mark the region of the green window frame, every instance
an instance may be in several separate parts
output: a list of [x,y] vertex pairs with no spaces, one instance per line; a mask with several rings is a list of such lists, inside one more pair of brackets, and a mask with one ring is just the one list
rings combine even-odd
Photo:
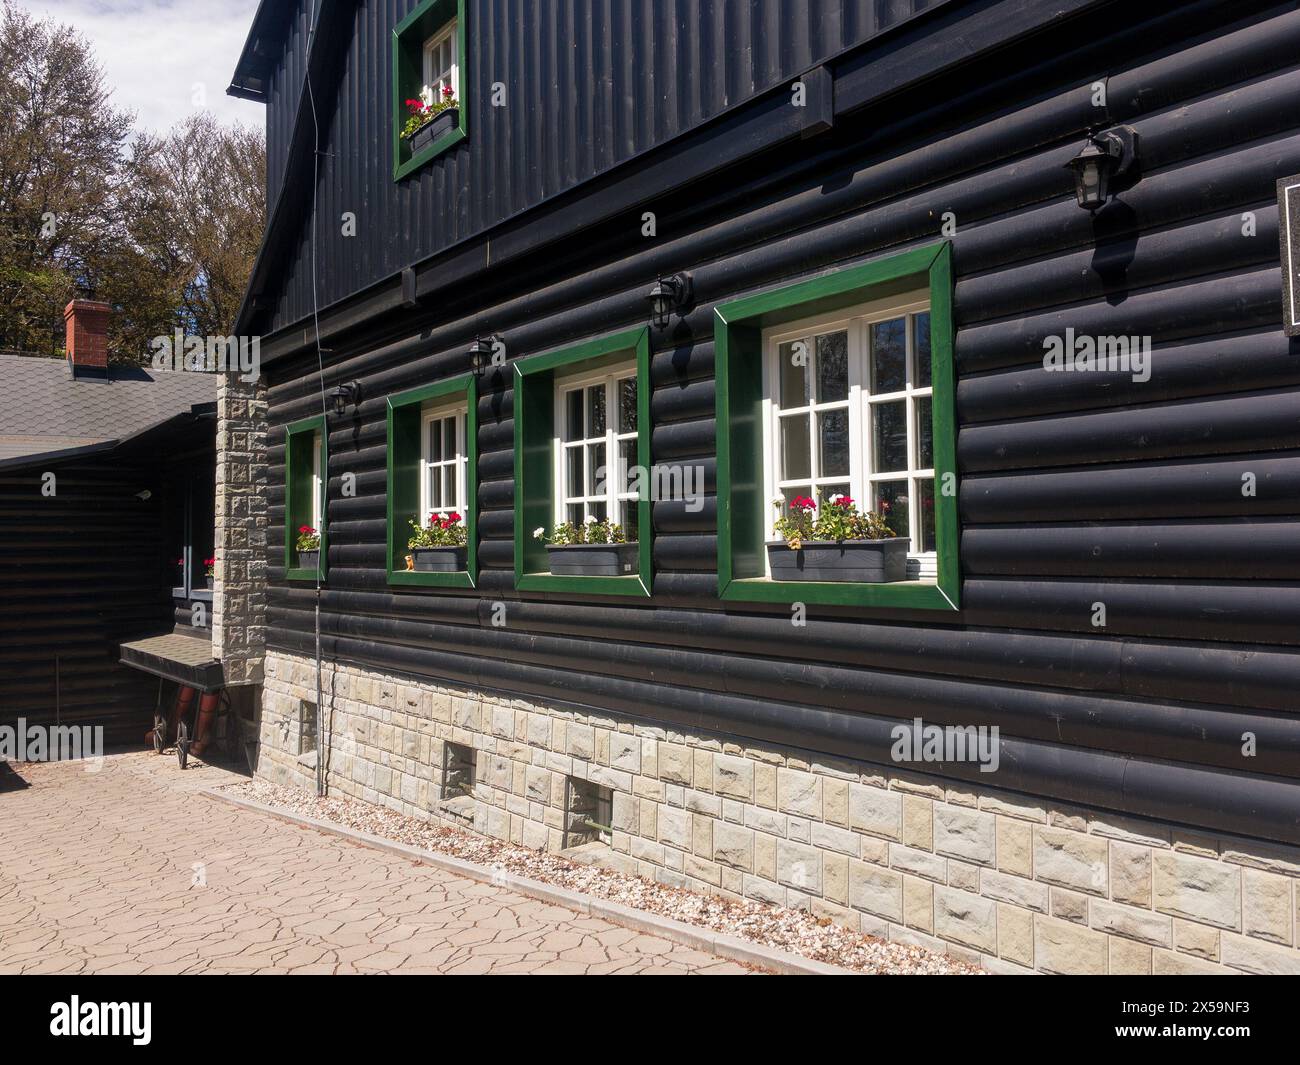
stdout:
[[[325,494],[328,481],[328,428],[323,414],[290,423],[286,429],[286,449],[285,532],[284,555],[286,579],[310,581],[325,580],[327,572],[328,547]],[[318,568],[314,569],[298,565],[298,552],[295,544],[296,530],[300,524],[310,524],[319,529],[321,539]],[[322,515],[308,522],[304,515],[311,515],[313,507],[313,464],[314,440],[319,432],[321,455],[320,460]]]
[[[942,242],[723,304],[715,309],[716,415],[718,430],[718,590],[722,600],[777,603],[810,602],[827,605],[956,611],[960,603],[959,526],[956,485],[955,375],[953,361],[952,274],[950,243]],[[762,366],[763,330],[921,289],[929,292],[935,499],[936,578],[932,581],[909,581],[880,584],[776,581],[766,577],[765,546],[771,531],[771,505],[765,493]]]
[[[425,0],[394,28],[392,38],[392,111],[393,181],[401,180],[467,138],[469,102],[467,55],[468,29],[465,0]],[[409,143],[400,136],[407,115],[405,100],[415,95],[423,84],[423,63],[424,43],[452,20],[456,20],[458,64],[458,125],[419,152],[413,154]]]
[[637,393],[637,465],[651,469],[650,380],[650,348],[648,327],[641,327],[514,362],[515,481],[515,586],[517,590],[650,597],[652,585],[652,503],[644,490],[637,502],[638,528],[638,572],[621,576],[563,576],[550,574],[546,546],[532,537],[535,527],[554,528],[554,472],[555,410],[556,382],[567,376],[591,372],[633,358],[636,369]]
[[[418,587],[475,588],[478,574],[477,535],[477,469],[478,449],[477,382],[473,374],[466,374],[390,397],[387,402],[387,535],[386,553],[387,581],[391,586]],[[427,404],[452,400],[464,396],[465,407],[467,567],[465,571],[446,573],[407,571],[404,564],[410,532],[409,519],[420,518],[420,476],[423,412]]]

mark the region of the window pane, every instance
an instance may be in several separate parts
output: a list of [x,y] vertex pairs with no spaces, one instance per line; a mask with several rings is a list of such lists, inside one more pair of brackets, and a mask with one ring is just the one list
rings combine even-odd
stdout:
[[442,443],[441,424],[439,420],[435,419],[429,423],[429,458],[431,462],[442,461]]
[[598,521],[604,521],[607,515],[607,508],[604,501],[589,504],[590,508],[589,513]]
[[913,341],[916,363],[915,387],[930,387],[931,381],[930,315],[928,311],[913,315],[914,337]]
[[[780,405],[784,408],[792,408],[808,405],[808,341],[799,341],[780,345],[778,355],[780,386]],[[796,342],[799,348],[796,353]]]
[[875,489],[875,509],[880,512],[896,536],[910,536],[908,482],[904,481],[892,481],[876,484]]
[[566,393],[565,441],[575,441],[583,438],[583,414],[582,405],[584,392],[580,389],[575,389]]
[[933,454],[932,404],[931,397],[918,397],[913,400],[915,408],[915,415],[917,431],[917,468],[925,469],[932,468],[934,463]]
[[587,445],[587,462],[588,484],[587,495],[605,494],[608,487],[609,477],[609,472],[606,468],[606,449],[604,444]]
[[816,352],[817,388],[817,402],[824,403],[848,399],[848,375],[847,330],[818,336]]
[[585,494],[583,489],[584,483],[583,450],[581,446],[566,448],[566,480],[564,488],[566,497],[581,496]]
[[903,401],[872,405],[870,409],[874,428],[873,443],[873,472],[885,472],[907,469],[908,463],[905,405]]
[[449,460],[455,457],[458,451],[457,442],[457,418],[454,416],[443,419],[444,445],[443,454],[445,458]]
[[604,384],[586,388],[588,417],[587,424],[587,437],[592,437],[603,434],[606,430],[606,392]]
[[630,542],[638,541],[638,502],[634,500],[625,500],[620,505],[620,523],[623,528],[626,540]]
[[936,550],[936,536],[935,532],[936,522],[934,487],[934,480],[927,479],[918,482],[918,500],[921,541],[920,551],[931,552]]
[[809,434],[809,414],[780,418],[781,440],[781,461],[780,480],[788,480],[811,476],[811,468]]
[[[439,467],[432,467],[430,471],[430,511],[439,510],[443,506],[442,483]],[[427,521],[428,514],[420,516],[422,522]]]
[[618,430],[620,433],[637,431],[637,401],[636,382],[635,378],[627,378],[618,382],[619,410]]
[[566,506],[565,512],[567,521],[575,525],[581,524],[584,519],[583,504],[570,504]]
[[822,412],[817,415],[820,450],[819,457],[820,462],[819,477],[848,475],[850,471],[849,422],[848,411],[843,409]]
[[900,318],[874,324],[871,328],[871,387],[874,394],[901,391],[905,386],[905,319]]
[[618,443],[620,468],[618,472],[619,476],[617,481],[618,491],[623,492],[632,490],[630,484],[633,467],[636,463],[636,454],[637,440],[623,440]]

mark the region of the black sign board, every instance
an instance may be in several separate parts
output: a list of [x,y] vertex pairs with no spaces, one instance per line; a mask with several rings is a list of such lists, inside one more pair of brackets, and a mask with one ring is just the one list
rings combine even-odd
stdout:
[[1278,179],[1277,186],[1281,261],[1283,284],[1283,314],[1284,330],[1287,336],[1300,335],[1300,175]]

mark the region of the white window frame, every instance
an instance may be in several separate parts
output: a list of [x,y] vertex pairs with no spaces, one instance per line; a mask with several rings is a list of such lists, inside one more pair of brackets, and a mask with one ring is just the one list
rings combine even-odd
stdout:
[[[569,505],[581,505],[583,521],[592,514],[592,503],[605,503],[606,517],[626,527],[621,514],[621,503],[630,501],[635,508],[637,492],[618,489],[629,481],[618,466],[620,441],[638,441],[638,430],[619,432],[618,427],[618,394],[620,382],[630,379],[637,383],[637,363],[633,360],[592,373],[570,375],[557,379],[555,389],[555,418],[553,483],[555,487],[553,505],[553,520],[556,525],[566,521]],[[571,392],[604,384],[606,404],[606,426],[602,436],[584,436],[579,440],[567,440],[567,397]],[[566,478],[568,450],[604,443],[605,448],[605,466],[604,493],[596,493],[595,469],[590,471],[584,455],[584,473],[589,481],[581,495],[568,495]],[[584,394],[583,402],[584,434],[587,430],[586,422],[587,408]],[[638,528],[638,539],[647,533]]]
[[324,525],[324,489],[322,465],[322,431],[318,429],[313,431],[312,440],[312,501],[311,506],[313,523],[318,535]]
[[[423,48],[423,87],[427,97],[426,102],[437,103],[442,97],[441,89],[445,85],[451,85],[455,99],[460,100],[458,40],[457,20],[453,18],[436,33],[425,41]],[[448,43],[449,64],[439,69],[436,60],[440,45]]]
[[[935,481],[935,469],[917,466],[919,442],[913,398],[930,397],[933,429],[933,384],[918,388],[916,381],[915,329],[911,315],[931,311],[928,293],[918,292],[869,302],[828,314],[811,317],[762,331],[762,400],[765,515],[769,540],[776,509],[771,504],[787,487],[811,484],[815,492],[819,484],[849,484],[849,495],[859,502],[860,509],[876,509],[875,485],[886,482],[907,481],[910,514],[909,579],[935,580],[937,575],[937,553],[921,551],[920,481]],[[817,404],[810,380],[810,403],[783,409],[786,414],[808,413],[810,425],[810,477],[781,479],[777,475],[780,442],[779,349],[782,344],[840,330],[848,331],[848,400]],[[870,326],[899,317],[907,317],[904,389],[873,395],[870,386]],[[905,404],[907,435],[907,469],[873,473],[871,406],[903,400]],[[849,418],[850,468],[848,476],[818,476],[820,457],[816,434],[816,411],[848,408]]]
[[[467,404],[463,402],[431,403],[421,408],[420,423],[420,509],[418,520],[423,527],[433,512],[445,517],[454,510],[461,515],[463,521],[467,521],[468,501],[468,456],[466,442]],[[448,418],[455,418],[455,455],[450,459],[444,458],[435,462],[431,457],[430,428],[435,421],[441,421]],[[455,504],[436,508],[431,505],[430,474],[435,467],[440,471],[450,466],[455,466],[454,487]]]

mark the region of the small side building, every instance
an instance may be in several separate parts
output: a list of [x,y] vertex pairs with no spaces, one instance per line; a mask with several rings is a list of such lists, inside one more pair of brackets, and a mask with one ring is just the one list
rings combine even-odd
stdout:
[[214,591],[206,572],[214,555],[214,471],[218,381],[213,375],[107,365],[109,304],[76,299],[67,306],[67,357],[63,360],[0,352],[0,625],[0,724],[103,726],[105,743],[138,743],[150,726],[160,689],[157,676],[121,664],[121,644],[175,630],[210,640]]

